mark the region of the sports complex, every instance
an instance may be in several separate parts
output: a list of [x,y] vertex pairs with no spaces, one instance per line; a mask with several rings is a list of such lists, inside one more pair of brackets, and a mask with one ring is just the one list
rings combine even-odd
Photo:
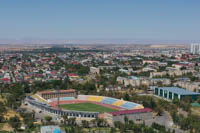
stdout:
[[40,110],[44,111],[57,115],[61,116],[66,115],[69,117],[84,118],[93,118],[100,117],[105,116],[103,115],[107,113],[110,114],[114,116],[119,115],[136,114],[141,113],[152,112],[152,110],[150,109],[144,108],[143,105],[119,99],[108,97],[103,96],[87,95],[76,95],[76,94],[75,90],[72,89],[68,90],[62,90],[58,92],[56,91],[47,91],[39,92],[33,95],[26,98],[26,102],[31,106],[35,107]]

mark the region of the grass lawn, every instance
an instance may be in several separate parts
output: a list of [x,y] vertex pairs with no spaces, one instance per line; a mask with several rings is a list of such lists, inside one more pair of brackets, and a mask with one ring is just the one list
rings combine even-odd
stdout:
[[117,110],[109,108],[94,104],[90,103],[76,103],[74,104],[64,104],[59,106],[62,108],[68,110],[84,111],[94,112],[98,112],[102,113],[107,112],[112,112]]

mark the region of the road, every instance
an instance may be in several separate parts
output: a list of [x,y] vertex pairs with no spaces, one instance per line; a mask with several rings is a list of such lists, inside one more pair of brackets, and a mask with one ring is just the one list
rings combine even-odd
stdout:
[[151,124],[155,122],[155,123],[165,126],[165,127],[168,131],[169,128],[172,132],[174,129],[176,133],[186,133],[186,132],[180,129],[172,127],[173,126],[173,122],[169,113],[165,111],[162,115],[163,116],[157,116],[153,119],[147,120],[145,120],[145,124],[149,126],[153,125]]

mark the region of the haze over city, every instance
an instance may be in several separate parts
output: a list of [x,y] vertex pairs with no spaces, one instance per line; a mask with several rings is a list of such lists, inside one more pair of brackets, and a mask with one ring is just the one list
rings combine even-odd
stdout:
[[189,43],[199,41],[200,27],[199,28],[200,19],[199,15],[200,9],[200,2],[196,0],[185,1],[179,0],[173,0],[161,1],[157,0],[149,1],[138,1],[128,0],[124,1],[106,0],[97,1],[87,0],[77,2],[77,1],[70,0],[66,1],[62,0],[58,2],[54,0],[45,1],[25,0],[15,0],[11,1],[7,1],[1,2],[0,7],[1,24],[0,27],[0,44],[11,43],[15,44],[26,43],[48,43],[52,42],[57,43],[66,43],[64,42],[73,43],[102,43],[147,43]]

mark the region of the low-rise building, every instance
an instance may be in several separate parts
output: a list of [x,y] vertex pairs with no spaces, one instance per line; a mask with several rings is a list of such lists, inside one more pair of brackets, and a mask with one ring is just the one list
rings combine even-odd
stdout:
[[129,121],[130,120],[133,120],[135,122],[141,122],[145,120],[148,120],[153,118],[153,114],[152,109],[148,108],[143,108],[143,109],[127,110],[120,111],[114,112],[104,113],[104,117],[107,121],[110,126],[114,126],[114,123],[118,121],[122,122],[123,124],[124,122],[124,118],[127,117]]
[[184,99],[187,96],[194,100],[197,100],[198,96],[200,96],[200,93],[198,93],[186,90],[182,88],[174,87],[155,87],[154,90],[154,94],[161,97],[169,100],[174,100],[172,99],[178,98],[180,100]]
[[198,92],[200,91],[200,82],[192,82],[186,81],[188,82],[183,81],[179,81],[173,84],[176,86],[179,86],[188,90]]
[[40,130],[40,133],[65,133],[65,131],[61,130],[62,129],[58,126],[42,126]]
[[95,74],[99,74],[100,73],[100,69],[95,67],[90,67],[90,73]]

